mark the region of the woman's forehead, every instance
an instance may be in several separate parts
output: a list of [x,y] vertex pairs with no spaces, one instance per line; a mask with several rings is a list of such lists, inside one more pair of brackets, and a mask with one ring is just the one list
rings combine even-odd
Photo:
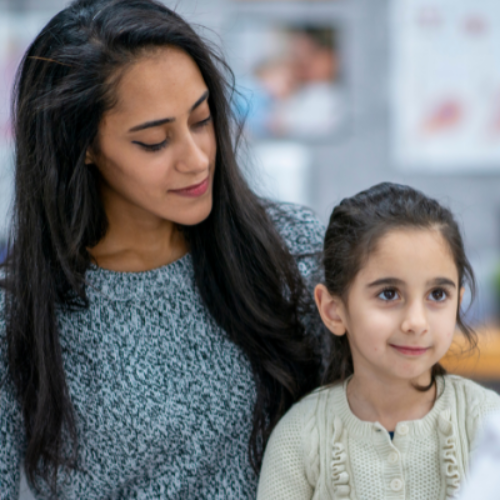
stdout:
[[200,70],[192,58],[182,50],[175,47],[164,47],[145,53],[129,66],[120,77],[115,90],[116,94],[116,104],[109,113],[119,115],[121,120],[128,116],[133,120],[150,119],[153,114],[159,118],[187,113],[192,105],[207,88]]

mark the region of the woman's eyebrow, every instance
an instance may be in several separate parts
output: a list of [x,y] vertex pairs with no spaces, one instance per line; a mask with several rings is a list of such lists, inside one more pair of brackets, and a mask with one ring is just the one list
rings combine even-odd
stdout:
[[[146,122],[135,126],[130,129],[129,128],[129,132],[134,132],[163,125],[163,124],[170,123],[175,121],[175,117],[168,117],[170,118],[165,118]],[[200,106],[203,102],[207,100],[209,96],[209,92],[207,89],[202,95],[193,105],[189,110],[190,113]]]

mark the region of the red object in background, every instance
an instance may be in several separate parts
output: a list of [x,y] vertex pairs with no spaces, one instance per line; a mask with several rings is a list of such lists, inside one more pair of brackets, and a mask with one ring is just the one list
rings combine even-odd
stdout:
[[435,133],[436,132],[444,131],[457,126],[462,121],[463,113],[463,108],[459,100],[450,98],[441,102],[435,107],[424,121],[423,127],[425,132]]
[[487,21],[483,16],[477,15],[469,15],[465,20],[463,25],[464,29],[469,35],[478,36],[485,34],[488,28]]

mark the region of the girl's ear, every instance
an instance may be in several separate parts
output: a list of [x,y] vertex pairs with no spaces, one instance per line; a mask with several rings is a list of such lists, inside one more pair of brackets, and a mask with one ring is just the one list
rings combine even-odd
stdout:
[[317,307],[323,322],[325,325],[334,335],[341,336],[345,334],[347,330],[345,320],[345,310],[343,302],[339,297],[331,295],[326,287],[322,284],[318,284],[315,288],[314,294]]

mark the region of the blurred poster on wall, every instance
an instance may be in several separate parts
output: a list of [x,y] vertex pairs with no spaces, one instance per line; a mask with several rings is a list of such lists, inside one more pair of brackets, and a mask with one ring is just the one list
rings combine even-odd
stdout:
[[441,172],[493,170],[500,171],[500,0],[392,0],[392,110],[393,150],[396,162],[402,168]]
[[231,63],[235,71],[237,87],[240,93],[235,105],[238,116],[246,118],[246,130],[249,136],[257,138],[281,138],[305,140],[323,140],[331,137],[342,129],[346,120],[346,89],[343,81],[340,30],[334,26],[318,24],[285,24],[260,18],[240,21],[233,27],[230,41]]

